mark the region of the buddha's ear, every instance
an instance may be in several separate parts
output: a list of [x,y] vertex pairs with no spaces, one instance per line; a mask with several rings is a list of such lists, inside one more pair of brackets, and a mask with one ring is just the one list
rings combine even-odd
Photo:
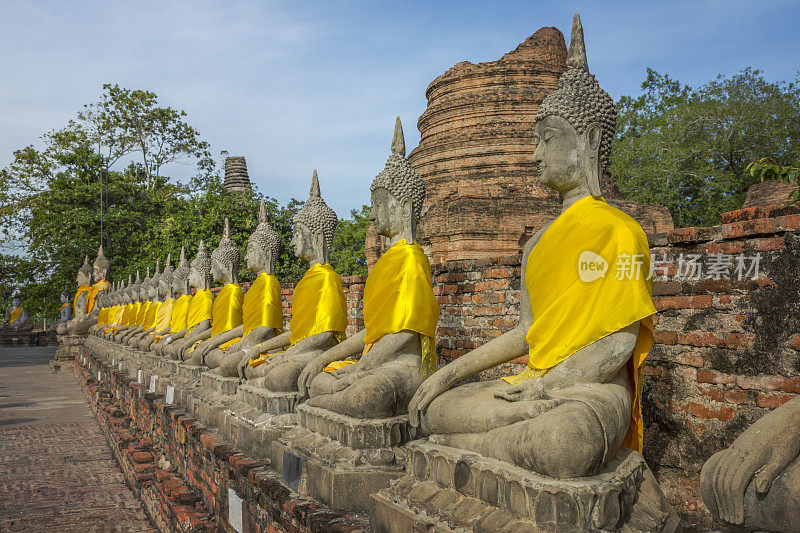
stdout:
[[320,254],[320,258],[321,262],[327,262],[327,242],[324,233],[321,229],[317,231],[313,232],[313,242],[314,250]]
[[413,214],[413,202],[410,196],[406,196],[400,201],[400,206],[403,220],[412,220]]
[[590,157],[593,161],[588,178],[588,184],[589,192],[594,196],[601,196],[602,192],[600,186],[600,161],[599,152],[602,136],[602,124],[598,122],[593,122],[587,126],[584,133],[587,151]]

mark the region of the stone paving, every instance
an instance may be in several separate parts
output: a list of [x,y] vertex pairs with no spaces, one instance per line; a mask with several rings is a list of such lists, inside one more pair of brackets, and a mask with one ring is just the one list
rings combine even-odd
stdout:
[[59,372],[54,372],[48,364],[56,349],[51,348],[0,348],[0,531],[96,532],[156,532],[136,497],[126,484],[101,431],[74,377],[69,363]]

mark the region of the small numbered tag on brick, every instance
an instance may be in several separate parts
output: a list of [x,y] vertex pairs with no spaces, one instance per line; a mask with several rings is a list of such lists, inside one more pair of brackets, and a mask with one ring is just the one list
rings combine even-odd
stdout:
[[98,371],[97,376],[97,380],[100,381],[101,381],[101,373],[102,372]]
[[142,371],[140,368],[138,371],[137,377],[137,381],[140,385],[142,382],[143,377],[142,375]]
[[232,528],[238,533],[242,533],[243,529],[243,517],[242,508],[243,500],[233,489],[229,488],[228,491],[229,500],[228,509],[228,521]]
[[150,381],[149,392],[154,393],[156,389],[156,386],[157,376],[151,375]]
[[166,403],[170,405],[173,404],[174,400],[174,388],[172,385],[168,385],[166,389]]

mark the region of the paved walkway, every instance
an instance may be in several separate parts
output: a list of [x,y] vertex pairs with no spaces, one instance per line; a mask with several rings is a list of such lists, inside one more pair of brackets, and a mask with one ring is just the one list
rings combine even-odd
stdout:
[[59,373],[53,373],[48,363],[56,348],[0,348],[0,531],[51,532],[104,532],[108,531],[133,532],[155,531],[138,500],[127,486],[96,421],[74,377],[70,362]]

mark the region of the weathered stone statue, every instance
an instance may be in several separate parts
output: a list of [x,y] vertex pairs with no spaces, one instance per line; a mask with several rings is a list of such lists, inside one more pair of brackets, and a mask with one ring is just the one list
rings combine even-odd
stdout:
[[6,310],[4,320],[0,329],[13,332],[26,332],[32,330],[32,324],[27,321],[27,313],[22,304],[20,293],[17,288],[12,292],[11,301],[11,307]]
[[145,331],[138,343],[139,350],[149,351],[150,347],[156,339],[169,334],[172,315],[175,303],[174,292],[172,286],[174,270],[171,264],[171,255],[168,254],[165,267],[154,286],[154,298],[159,302],[152,327]]
[[701,474],[701,493],[706,506],[717,519],[727,524],[748,529],[800,533],[800,398],[795,398],[762,417],[737,438],[730,447],[713,455],[704,465]]
[[237,337],[243,322],[242,310],[244,295],[243,291],[238,282],[238,271],[240,267],[241,257],[240,251],[230,238],[230,228],[229,221],[226,217],[224,224],[223,234],[219,244],[212,254],[211,259],[212,278],[217,282],[223,284],[222,290],[216,295],[212,308],[211,328],[196,337],[189,364],[214,368],[219,365],[215,358],[213,361],[206,361],[206,355],[219,346]]
[[289,330],[246,351],[248,358],[244,365],[243,375],[249,379],[260,378],[252,384],[260,385],[273,392],[297,392],[297,380],[304,367],[318,355],[342,341],[347,324],[346,303],[340,277],[328,263],[328,254],[338,220],[336,214],[321,198],[318,177],[315,169],[313,175],[309,198],[294,218],[292,245],[296,256],[309,262],[310,266],[303,278],[296,284],[292,299],[292,316]]
[[[410,405],[411,422],[438,443],[476,452],[555,478],[590,476],[598,472],[623,446],[641,451],[640,379],[643,361],[653,343],[651,283],[646,279],[650,257],[646,235],[632,218],[603,201],[599,186],[601,174],[607,169],[616,120],[613,101],[588,71],[580,19],[576,14],[566,70],[556,90],[544,100],[536,115],[534,158],[541,182],[559,192],[562,202],[561,215],[534,235],[523,249],[519,326],[440,369],[418,389]],[[528,369],[513,379],[455,385],[479,372],[528,354]],[[609,264],[607,275],[595,279],[581,278],[580,261],[585,261],[590,260]],[[644,265],[638,275],[618,279],[615,273],[625,257],[636,258]]]
[[169,331],[165,333],[161,332],[153,337],[153,342],[150,346],[150,350],[161,356],[166,355],[163,349],[172,343],[172,336],[180,333],[187,329],[188,310],[192,299],[188,279],[190,271],[189,264],[185,256],[185,249],[182,247],[178,265],[172,274],[171,285],[171,289],[172,297],[176,299],[171,312],[169,326]]
[[198,336],[211,328],[212,308],[214,297],[209,288],[211,281],[211,260],[206,250],[205,244],[201,241],[199,245],[197,255],[190,265],[188,284],[197,290],[192,297],[187,312],[186,327],[179,332],[170,334],[170,343],[164,347],[164,353],[175,360],[186,360],[188,350],[192,347]]
[[59,327],[72,319],[72,306],[70,303],[70,298],[68,290],[65,288],[62,292],[60,298],[61,304],[62,304],[59,310],[59,319],[51,325],[51,331],[57,332]]
[[65,324],[61,325],[57,328],[58,335],[66,335],[71,333],[70,327],[74,330],[75,326],[73,324],[85,316],[86,312],[87,297],[91,282],[92,274],[92,268],[88,261],[88,256],[86,256],[82,265],[79,269],[76,278],[77,287],[73,305],[74,314],[73,318]]
[[86,292],[85,303],[85,314],[80,316],[76,314],[76,318],[68,324],[71,334],[86,334],[90,328],[96,324],[100,308],[95,305],[96,299],[102,294],[108,291],[111,286],[109,278],[110,261],[105,257],[102,245],[98,249],[98,254],[93,264],[92,271],[92,278],[94,282]]
[[146,270],[146,275],[137,288],[137,299],[141,304],[137,311],[135,319],[127,332],[123,334],[119,341],[122,345],[127,345],[129,340],[134,336],[140,333],[144,327],[144,323],[152,302],[150,301],[149,296],[150,289],[152,282],[149,265]]
[[223,377],[239,377],[239,366],[246,356],[245,351],[282,333],[283,323],[283,315],[280,284],[274,274],[274,264],[280,250],[280,238],[267,221],[265,202],[260,202],[259,224],[249,239],[245,259],[248,268],[259,274],[244,295],[242,307],[243,315],[243,324],[229,332],[235,336],[206,355],[207,365]]
[[[371,218],[378,234],[388,238],[390,247],[380,258],[367,277],[364,293],[364,330],[321,354],[308,364],[300,375],[298,383],[300,393],[309,397],[307,404],[357,418],[385,418],[406,413],[409,400],[422,382],[437,369],[434,335],[439,315],[439,305],[432,291],[430,264],[421,247],[413,238],[425,195],[425,187],[419,175],[406,160],[402,125],[397,117],[391,152],[383,171],[378,174],[371,186]],[[356,362],[345,358],[360,358]]]

